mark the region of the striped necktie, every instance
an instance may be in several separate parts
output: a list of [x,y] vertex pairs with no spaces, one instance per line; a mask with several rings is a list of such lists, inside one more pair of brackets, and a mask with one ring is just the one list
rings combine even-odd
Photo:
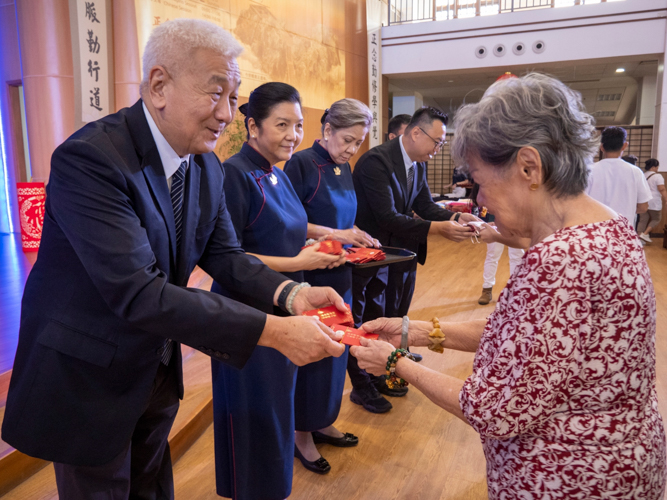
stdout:
[[413,186],[414,182],[414,163],[409,167],[407,175],[407,187],[408,199],[407,201],[408,203],[412,195]]
[[[185,175],[187,168],[187,162],[183,160],[178,169],[173,175],[171,179],[171,200],[173,209],[176,234],[176,251],[178,256],[182,235],[183,217],[184,191]],[[172,355],[173,349],[173,341],[170,339],[166,339],[162,349],[161,361],[164,365],[168,365]]]

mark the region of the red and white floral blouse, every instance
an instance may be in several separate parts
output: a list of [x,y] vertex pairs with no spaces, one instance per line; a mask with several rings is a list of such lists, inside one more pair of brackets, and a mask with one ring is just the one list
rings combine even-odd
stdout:
[[553,500],[558,499],[663,499],[666,476],[666,451],[664,429],[658,409],[655,387],[656,303],[650,274],[638,236],[623,217],[611,220],[561,229],[529,249],[501,296],[485,328],[474,360],[473,373],[465,382],[458,400],[469,423],[480,433],[487,461],[489,499]]

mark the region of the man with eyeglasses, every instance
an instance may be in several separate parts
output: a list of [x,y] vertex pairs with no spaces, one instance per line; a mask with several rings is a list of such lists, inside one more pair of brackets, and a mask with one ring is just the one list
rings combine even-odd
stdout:
[[[353,313],[357,324],[380,317],[402,317],[408,312],[414,291],[417,263],[425,264],[427,235],[438,235],[458,243],[469,237],[472,229],[464,223],[478,219],[470,214],[452,213],[433,202],[426,178],[426,163],[434,157],[445,143],[447,115],[432,107],[423,107],[415,112],[402,135],[371,149],[359,159],[352,174],[358,203],[356,225],[380,241],[381,245],[405,248],[416,253],[417,259],[385,266],[353,270]],[[353,383],[352,401],[373,412],[389,411],[391,404],[371,389],[358,376],[357,381],[349,372]],[[401,397],[408,391],[404,388],[389,390],[380,378],[373,386],[384,394]]]

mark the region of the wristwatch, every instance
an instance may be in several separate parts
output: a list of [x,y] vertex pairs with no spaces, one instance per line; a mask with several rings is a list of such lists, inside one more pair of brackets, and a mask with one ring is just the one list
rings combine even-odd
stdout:
[[459,219],[461,215],[461,214],[462,213],[458,212],[454,215],[453,220],[453,222],[457,222],[458,224]]

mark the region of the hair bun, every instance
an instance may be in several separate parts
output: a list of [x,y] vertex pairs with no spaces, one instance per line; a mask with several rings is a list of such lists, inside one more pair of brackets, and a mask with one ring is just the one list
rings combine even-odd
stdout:
[[321,123],[324,124],[327,116],[329,112],[329,108],[326,108],[321,118]]
[[242,113],[245,116],[249,115],[248,114],[248,103],[245,103],[240,106],[239,105],[238,111]]

